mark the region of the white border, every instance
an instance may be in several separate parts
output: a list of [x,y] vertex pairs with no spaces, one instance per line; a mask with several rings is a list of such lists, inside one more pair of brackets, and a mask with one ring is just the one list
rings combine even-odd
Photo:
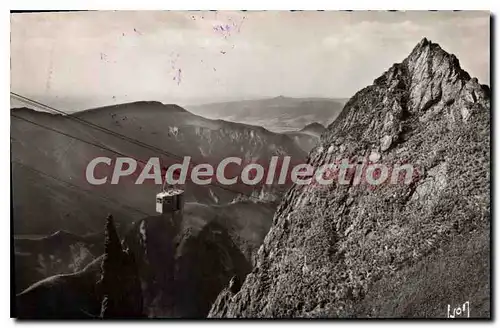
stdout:
[[227,0],[204,1],[200,0],[165,1],[157,0],[126,1],[114,0],[62,1],[50,0],[46,1],[30,0],[19,0],[11,4],[12,9],[20,9],[31,10],[35,8],[39,10],[52,10],[56,8],[64,9],[97,10],[206,10],[214,9],[223,10],[288,10],[292,9],[297,10],[386,10],[390,9],[411,10],[453,10],[457,9],[464,10],[490,10],[495,1],[481,0],[457,2],[437,1],[418,1],[407,3],[403,6],[401,1],[393,0],[376,1],[368,0],[356,0],[340,2],[321,0],[295,1],[297,0],[282,1],[256,0],[249,1]]
[[[282,1],[256,0],[249,1],[221,0],[206,1],[198,0],[167,1],[163,0],[147,0],[135,1],[121,0],[105,1],[101,0],[75,1],[64,0],[54,1],[47,0],[43,1],[37,0],[26,1],[18,0],[9,3],[2,1],[0,6],[4,7],[0,12],[2,33],[0,66],[2,70],[1,75],[2,90],[10,89],[10,68],[8,63],[10,54],[9,45],[10,17],[8,10],[51,10],[55,9],[108,10],[136,10],[141,9],[152,10],[165,9],[176,10],[196,9],[205,10],[209,9],[230,10],[240,9],[255,10],[315,10],[319,9],[328,10],[385,10],[389,9],[412,10],[450,10],[454,9],[469,10],[490,10],[494,15],[499,13],[499,2],[491,0],[457,1],[436,1],[422,0],[411,2],[404,2],[397,0],[374,1],[370,0],[355,0],[339,2],[314,0],[299,1],[295,0]],[[2,286],[0,291],[1,301],[0,308],[2,312],[1,318],[4,324],[13,325],[15,321],[10,318],[10,271],[7,267],[10,260],[10,241],[9,237],[10,229],[10,157],[10,117],[7,117],[7,108],[10,108],[10,99],[5,91],[2,95],[1,102],[4,107],[3,117],[0,121],[0,140],[2,160],[0,170],[2,181],[7,182],[2,184],[1,189],[0,204],[2,208],[3,236],[0,249],[4,267],[0,270]],[[498,132],[500,116],[498,112],[494,117],[494,136],[495,140],[493,154],[500,154]],[[289,322],[253,322],[251,324],[259,327],[280,324],[289,324]],[[190,326],[196,323],[168,322],[162,321],[158,323],[173,326],[181,325]],[[357,322],[347,324],[358,326],[366,323],[373,324],[386,324],[390,322]],[[494,61],[498,62],[498,54],[496,44],[492,44],[491,52],[495,54]],[[339,326],[346,324],[346,322],[329,321],[323,324]],[[494,268],[496,284],[499,280],[497,267],[494,260],[491,264]],[[495,166],[496,172],[495,183],[499,173],[499,160],[496,156]],[[433,326],[440,322],[419,322],[418,325]],[[493,204],[500,204],[500,197],[497,190]],[[103,323],[82,323],[82,325],[96,327]],[[499,238],[499,226],[497,222],[494,226],[497,239]],[[498,300],[492,312],[498,316]],[[226,322],[218,321],[214,324],[234,324],[234,321]],[[148,324],[135,322],[131,325],[139,327]],[[497,253],[497,244],[496,239],[493,248],[493,255]],[[300,325],[312,325],[318,323],[307,323],[301,320]],[[24,323],[23,326],[30,326],[34,323]],[[492,99],[497,99],[496,89]],[[399,326],[402,322],[392,322]],[[494,70],[494,77],[496,77],[497,69]],[[68,325],[67,322],[60,325]]]

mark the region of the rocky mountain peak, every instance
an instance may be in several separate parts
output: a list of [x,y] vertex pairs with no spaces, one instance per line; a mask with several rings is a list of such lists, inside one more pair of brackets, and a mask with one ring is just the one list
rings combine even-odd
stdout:
[[342,131],[351,139],[361,139],[361,144],[368,135],[367,131],[373,132],[380,141],[379,150],[384,151],[390,148],[395,142],[399,142],[408,135],[412,120],[417,120],[425,122],[437,115],[445,115],[449,121],[468,120],[472,111],[480,107],[489,106],[490,91],[488,86],[479,84],[477,79],[472,77],[460,67],[459,60],[453,55],[448,53],[437,44],[423,38],[414,48],[410,55],[400,63],[396,63],[369,86],[356,93],[346,104],[338,119],[329,126],[332,138]]
[[379,86],[386,86],[392,91],[398,90],[409,92],[409,99],[412,103],[414,109],[420,111],[424,111],[439,101],[450,102],[457,97],[458,93],[464,88],[468,89],[472,99],[489,97],[489,88],[479,84],[476,78],[471,79],[470,75],[461,68],[458,58],[442,49],[440,45],[424,38],[415,47],[408,57],[398,64],[394,64],[391,68],[380,77],[374,81],[374,85]]
[[[315,168],[344,159],[357,159],[362,168],[375,163],[391,168],[398,163],[410,163],[414,169],[410,182],[383,183],[374,187],[364,183],[354,184],[354,172],[348,173],[348,184],[339,184],[337,180],[328,185],[294,185],[284,197],[273,218],[273,224],[258,253],[255,267],[235,295],[226,289],[218,297],[209,315],[213,317],[356,317],[444,316],[442,301],[447,294],[466,299],[474,293],[478,316],[489,313],[488,279],[471,282],[473,276],[488,275],[489,264],[476,259],[488,257],[490,208],[489,179],[490,147],[490,90],[460,68],[458,58],[444,51],[439,45],[423,38],[403,62],[394,65],[370,85],[357,92],[346,104],[341,113],[322,135],[320,144],[309,153],[309,161]],[[451,259],[458,254],[472,254],[464,261],[455,262]],[[449,277],[454,284],[445,283]],[[457,294],[455,286],[463,291]]]
[[414,48],[408,57],[404,61],[407,66],[410,73],[413,73],[415,68],[420,66],[427,65],[429,69],[440,70],[450,70],[462,74],[462,79],[469,80],[470,78],[469,74],[462,69],[458,59],[454,54],[450,54],[442,49],[440,45],[431,41],[424,37]]

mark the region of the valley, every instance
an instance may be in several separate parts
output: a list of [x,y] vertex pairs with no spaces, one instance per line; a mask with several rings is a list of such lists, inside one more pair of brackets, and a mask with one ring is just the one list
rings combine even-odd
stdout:
[[[106,156],[116,158],[121,154],[137,158],[138,170],[142,168],[150,155],[159,157],[165,166],[181,162],[182,156],[190,156],[194,163],[215,163],[229,156],[241,158],[244,163],[269,161],[273,156],[289,156],[296,162],[305,161],[307,151],[319,141],[321,125],[311,125],[316,129],[285,133],[272,132],[259,126],[209,119],[195,115],[176,105],[165,105],[158,102],[138,102],[93,109],[66,116],[40,112],[26,108],[12,108],[13,191],[16,273],[16,293],[23,293],[19,304],[25,318],[42,314],[26,308],[40,288],[50,288],[43,281],[62,274],[71,277],[87,276],[86,266],[99,259],[104,250],[104,226],[106,215],[111,212],[115,218],[116,229],[136,257],[145,295],[145,314],[152,317],[204,317],[218,293],[236,273],[241,281],[252,268],[257,251],[269,229],[279,200],[290,185],[247,186],[240,183],[226,187],[213,184],[202,186],[187,182],[184,188],[186,197],[181,226],[175,234],[166,227],[164,219],[155,212],[155,195],[162,187],[152,183],[134,184],[139,171],[128,177],[122,177],[117,185],[108,184],[94,185],[85,180],[86,167],[93,158]],[[190,295],[188,299],[175,297],[173,303],[158,277],[175,273],[177,284],[193,291],[183,290],[180,295]],[[161,250],[172,249],[170,272],[165,265],[165,253]],[[216,248],[199,258],[199,251],[207,243]],[[202,259],[208,260],[206,269],[193,267],[194,263],[202,264]],[[147,239],[150,243],[145,253],[141,238]],[[77,305],[90,308],[99,308],[96,304]],[[235,176],[241,173],[241,168],[230,171]],[[72,317],[79,309],[67,309]],[[96,170],[96,175],[106,174],[106,170]],[[198,300],[196,306],[189,305],[193,298]],[[39,281],[40,285],[30,287]]]

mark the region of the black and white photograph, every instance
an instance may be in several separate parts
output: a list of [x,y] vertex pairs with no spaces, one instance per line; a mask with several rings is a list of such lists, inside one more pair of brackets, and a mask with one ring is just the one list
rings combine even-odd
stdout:
[[490,59],[493,16],[489,11],[438,11],[164,10],[95,10],[91,11],[11,11],[10,16],[10,169],[11,317],[21,320],[280,319],[493,319],[492,300],[491,164],[492,130]]

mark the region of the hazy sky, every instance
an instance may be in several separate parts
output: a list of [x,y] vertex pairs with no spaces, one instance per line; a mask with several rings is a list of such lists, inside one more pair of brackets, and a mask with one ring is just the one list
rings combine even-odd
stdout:
[[370,84],[395,62],[401,62],[424,36],[458,57],[463,68],[482,83],[489,84],[489,12],[190,12],[131,12],[36,13],[11,15],[11,91],[25,95],[65,110],[73,110],[138,100],[156,100],[182,104],[279,96],[349,98],[358,90]]

